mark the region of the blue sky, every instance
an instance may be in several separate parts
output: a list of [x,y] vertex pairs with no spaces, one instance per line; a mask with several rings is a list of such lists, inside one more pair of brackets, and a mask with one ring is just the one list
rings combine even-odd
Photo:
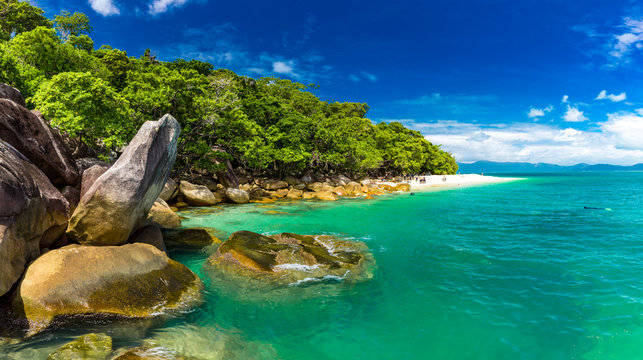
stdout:
[[367,102],[371,109],[368,115],[374,122],[395,120],[420,131],[426,138],[453,153],[460,162],[482,160],[544,162],[561,164],[592,163],[632,164],[643,162],[643,27],[643,8],[634,1],[553,1],[547,0],[495,1],[285,1],[143,0],[134,2],[118,0],[39,0],[32,3],[44,8],[50,17],[62,10],[86,12],[94,27],[93,38],[97,46],[108,44],[127,51],[130,56],[138,56],[148,47],[162,60],[197,58],[248,76],[275,76],[321,85],[316,94],[327,100]]

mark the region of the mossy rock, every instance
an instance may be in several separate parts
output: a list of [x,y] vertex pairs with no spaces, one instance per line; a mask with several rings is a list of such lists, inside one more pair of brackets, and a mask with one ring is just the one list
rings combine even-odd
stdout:
[[369,279],[372,275],[371,270],[374,261],[364,242],[340,240],[330,236],[315,236],[284,233],[277,235],[267,236],[247,231],[240,231],[232,234],[208,260],[208,265],[230,273],[280,284],[290,284],[306,281],[331,277],[340,280],[344,279],[359,280]]
[[206,227],[200,227],[198,228],[185,228],[166,230],[163,233],[166,244],[182,247],[195,248],[201,248],[203,247],[221,243],[221,240],[217,237],[218,231],[217,229]]
[[93,333],[80,336],[68,343],[64,345],[48,356],[47,360],[103,360],[107,358],[112,351],[112,338],[105,334],[100,333],[98,334]]
[[25,319],[28,325],[27,335],[34,335],[57,321],[67,322],[79,318],[83,319],[102,318],[149,318],[171,311],[180,311],[189,309],[201,301],[201,292],[202,284],[199,278],[185,266],[168,258],[163,252],[148,244],[137,243],[118,246],[84,246],[72,245],[47,252],[30,265],[12,297],[11,304],[14,316]]

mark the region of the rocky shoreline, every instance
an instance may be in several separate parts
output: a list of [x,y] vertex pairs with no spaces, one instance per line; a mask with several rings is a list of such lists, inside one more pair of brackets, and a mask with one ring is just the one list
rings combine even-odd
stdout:
[[[59,133],[36,113],[26,109],[19,91],[0,83],[0,245],[0,338],[20,340],[49,329],[80,321],[119,319],[142,319],[194,308],[202,299],[203,282],[187,267],[169,258],[165,244],[172,243],[186,249],[197,249],[221,242],[213,229],[183,229],[177,211],[192,206],[210,206],[225,202],[232,204],[263,203],[285,200],[336,200],[341,197],[372,197],[395,191],[409,191],[409,185],[378,185],[369,180],[353,181],[344,176],[326,176],[306,174],[300,178],[287,177],[283,180],[237,178],[241,185],[223,187],[215,175],[173,180],[169,175],[175,160],[180,126],[170,114],[145,123],[115,162],[111,165],[97,159],[74,159]],[[366,245],[329,238],[288,234],[268,237],[243,230],[233,234],[210,259],[209,265],[267,283],[299,280],[311,274],[298,272],[301,268],[314,269],[315,277],[336,276],[350,272],[361,279],[370,279],[366,264],[373,264]],[[71,349],[93,349],[93,343],[110,347],[101,358],[107,358],[111,352],[111,339],[102,334],[89,334],[69,344],[60,348],[60,354],[68,354]]]

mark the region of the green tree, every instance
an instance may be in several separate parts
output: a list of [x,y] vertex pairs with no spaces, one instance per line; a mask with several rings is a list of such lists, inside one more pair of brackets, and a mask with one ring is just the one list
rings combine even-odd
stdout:
[[32,6],[28,1],[10,0],[0,0],[0,40],[9,40],[12,36],[35,29],[37,26],[51,27],[52,23],[43,15],[44,11],[42,9]]
[[110,86],[107,82],[88,73],[68,72],[55,75],[52,79],[41,86],[33,98],[33,102],[46,118],[50,119],[52,125],[93,147],[104,146],[106,150],[115,149],[128,141],[135,130],[128,114],[130,113],[128,102]]
[[76,12],[72,14],[64,10],[59,15],[54,16],[54,27],[58,32],[63,40],[66,41],[72,36],[79,36],[83,34],[89,34],[93,29],[90,24],[89,19],[84,13]]

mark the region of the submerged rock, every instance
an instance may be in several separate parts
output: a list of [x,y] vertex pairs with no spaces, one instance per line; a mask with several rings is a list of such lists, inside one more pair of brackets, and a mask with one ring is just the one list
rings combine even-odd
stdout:
[[82,197],[69,222],[68,236],[79,243],[86,245],[116,245],[125,243],[131,234],[146,218],[168,177],[176,157],[177,142],[180,131],[179,123],[169,114],[157,121],[149,121],[144,124],[116,162],[102,175],[98,178]]
[[79,172],[75,162],[60,138],[56,136],[48,124],[25,108],[10,100],[0,99],[0,138],[10,144],[36,165],[50,180],[54,185],[74,185],[79,179]]
[[47,177],[32,163],[14,148],[0,139],[0,296],[6,293],[20,277],[24,270],[27,263],[37,258],[40,254],[40,249],[51,245],[64,233],[69,217],[70,210],[68,201],[51,183]]
[[98,334],[93,333],[80,336],[68,343],[49,355],[47,360],[103,360],[107,358],[112,351],[112,338],[105,334],[100,333]]
[[164,239],[167,244],[181,247],[198,248],[220,243],[221,241],[217,236],[217,230],[212,228],[203,227],[201,228],[184,228],[164,231]]
[[69,320],[77,316],[84,318],[103,318],[111,316],[130,318],[149,318],[173,310],[187,310],[200,301],[202,284],[199,278],[185,266],[168,258],[165,254],[152,245],[138,243],[119,246],[85,246],[71,245],[48,252],[37,259],[30,265],[12,297],[12,306],[14,317],[27,319],[28,335],[33,335],[43,330],[56,320]]
[[271,236],[267,236],[247,231],[238,231],[231,235],[208,260],[207,264],[215,268],[231,273],[273,282],[280,284],[296,284],[309,281],[320,281],[326,279],[349,279],[354,281],[366,279],[371,277],[370,268],[373,261],[366,245],[361,242],[340,240],[330,236],[315,236],[286,233]]

